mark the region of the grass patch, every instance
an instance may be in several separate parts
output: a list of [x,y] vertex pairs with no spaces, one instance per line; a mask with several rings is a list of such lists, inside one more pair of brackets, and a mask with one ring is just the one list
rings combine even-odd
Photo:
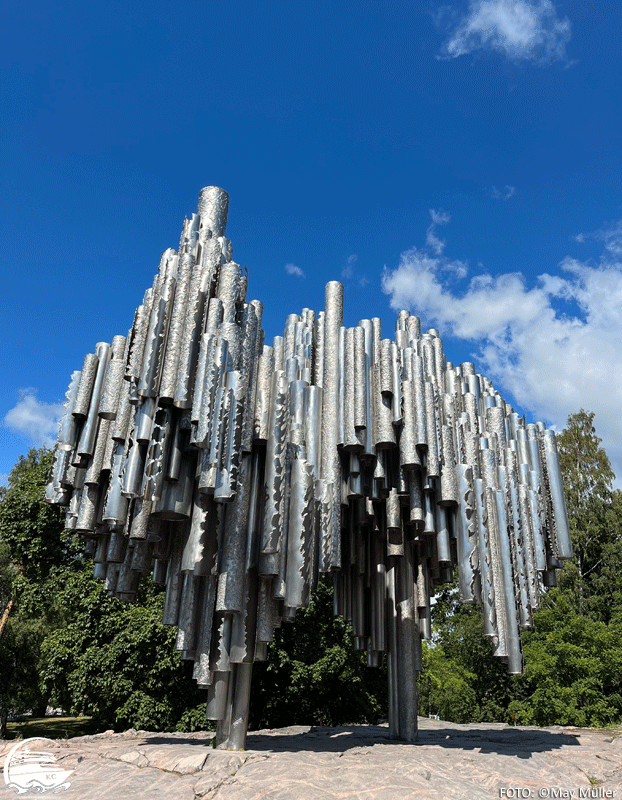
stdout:
[[93,722],[92,717],[46,717],[33,719],[29,718],[22,721],[7,722],[6,739],[41,737],[52,739],[66,738],[91,734],[102,732],[102,728]]

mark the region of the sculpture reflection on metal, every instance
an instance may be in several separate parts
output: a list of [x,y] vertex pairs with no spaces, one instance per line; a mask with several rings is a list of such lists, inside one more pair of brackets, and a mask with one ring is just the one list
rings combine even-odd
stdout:
[[137,311],[129,334],[97,345],[71,380],[45,499],[67,507],[67,528],[81,533],[107,591],[125,601],[135,599],[139,578],[152,573],[154,582],[166,586],[163,624],[178,626],[177,645],[184,659],[194,660],[194,678],[208,690],[207,717],[218,721],[217,744],[234,749],[244,748],[253,662],[264,659],[275,629],[306,605],[322,573],[334,573],[335,611],[351,622],[356,643],[373,667],[388,652],[390,734],[411,742],[416,736],[416,674],[421,664],[421,638],[430,638],[430,597],[458,566],[461,601],[482,604],[485,631],[512,674],[523,670],[519,629],[531,626],[542,586],[555,585],[555,571],[571,550],[555,437],[542,423],[526,424],[469,362],[456,367],[447,362],[437,330],[421,333],[419,318],[400,311],[394,339],[382,339],[380,319],[363,320],[351,329],[342,326],[343,285],[333,281],[326,286],[325,310],[317,314],[307,308],[286,318],[284,334],[266,345],[261,327],[262,303],[246,300],[246,274],[234,261],[225,232],[228,198],[223,190],[209,186],[200,193],[198,212],[184,222],[179,251],[165,250],[156,276]]

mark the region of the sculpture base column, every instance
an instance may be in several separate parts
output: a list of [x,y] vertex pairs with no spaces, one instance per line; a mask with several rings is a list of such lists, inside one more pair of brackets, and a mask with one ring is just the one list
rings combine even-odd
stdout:
[[218,721],[215,744],[217,749],[241,751],[245,749],[248,724],[252,671],[253,663],[231,664],[231,672],[229,676],[228,695],[228,701],[227,705],[229,712],[224,719]]

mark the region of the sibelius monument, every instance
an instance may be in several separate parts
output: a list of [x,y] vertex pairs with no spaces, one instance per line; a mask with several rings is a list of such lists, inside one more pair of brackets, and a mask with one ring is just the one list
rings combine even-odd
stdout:
[[284,333],[266,345],[261,327],[262,303],[246,300],[247,275],[232,259],[231,243],[224,237],[229,196],[217,187],[201,190],[197,213],[185,220],[178,251],[166,250],[127,336],[115,336],[111,344],[98,343],[71,378],[46,495],[47,501],[67,507],[66,528],[80,533],[108,592],[130,603],[135,597],[140,577],[152,573],[153,582],[166,586],[163,624],[178,626],[177,647],[194,665],[194,677],[208,692],[207,717],[217,721],[216,745],[238,750],[245,745],[253,661],[264,659],[275,629],[306,605],[322,573],[334,574],[335,611],[351,622],[357,648],[366,651],[370,667],[388,652],[390,734],[411,742],[417,734],[416,674],[421,664],[421,639],[430,637],[430,596],[458,569],[461,601],[483,605],[484,630],[511,673],[522,672],[520,629],[531,626],[542,586],[555,586],[555,569],[572,555],[555,435],[541,423],[527,424],[472,365],[447,363],[437,330],[421,333],[420,320],[404,311],[398,314],[394,339],[382,338],[380,319],[362,320],[353,328],[342,327],[343,285],[333,281],[326,286],[324,311],[306,309],[286,317]]

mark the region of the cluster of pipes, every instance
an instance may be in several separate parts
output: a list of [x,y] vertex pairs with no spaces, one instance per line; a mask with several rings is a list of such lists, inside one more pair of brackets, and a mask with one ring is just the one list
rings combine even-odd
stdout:
[[522,671],[520,629],[531,625],[542,587],[555,585],[555,571],[572,553],[554,434],[540,423],[526,424],[469,362],[456,367],[446,361],[437,330],[421,333],[419,318],[399,313],[394,340],[382,338],[380,319],[362,320],[355,328],[342,327],[343,285],[333,281],[326,286],[324,312],[303,311],[287,317],[284,333],[267,346],[261,326],[262,303],[246,300],[246,274],[232,259],[231,244],[224,236],[229,196],[219,188],[207,186],[200,194],[198,212],[185,221],[178,251],[167,249],[128,334],[97,345],[71,379],[45,499],[67,508],[66,527],[80,533],[108,592],[127,602],[134,600],[142,575],[166,587],[163,623],[177,627],[177,645],[183,659],[194,660],[194,678],[208,690],[207,717],[217,721],[217,746],[242,750],[246,737],[253,661],[264,660],[275,630],[308,603],[322,573],[333,573],[335,611],[351,622],[355,643],[373,667],[388,653],[390,734],[411,742],[417,735],[416,673],[421,668],[421,639],[430,637],[430,599],[458,566],[461,601],[482,604],[485,633],[512,674]]

